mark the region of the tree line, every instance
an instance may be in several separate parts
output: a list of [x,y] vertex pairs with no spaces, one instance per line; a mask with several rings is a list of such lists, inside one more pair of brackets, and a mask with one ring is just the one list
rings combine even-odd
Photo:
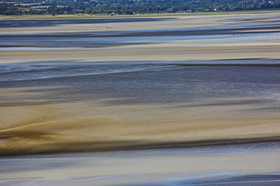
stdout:
[[54,16],[61,14],[108,14],[113,15],[117,14],[120,15],[124,14],[127,15],[138,14],[161,13],[197,12],[231,11],[248,10],[280,9],[280,0],[270,0],[272,1],[264,0],[44,0],[46,1],[38,0],[19,0],[5,1],[0,1],[0,14],[5,15],[39,14],[50,14]]

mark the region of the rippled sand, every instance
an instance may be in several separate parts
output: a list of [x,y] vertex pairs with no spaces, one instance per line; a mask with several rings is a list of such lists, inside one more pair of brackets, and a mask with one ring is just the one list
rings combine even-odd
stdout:
[[[59,21],[55,20],[51,21],[45,20],[41,27],[36,27],[33,23],[24,23],[18,25],[12,22],[10,27],[5,25],[0,29],[1,46],[10,48],[1,48],[0,53],[0,63],[38,61],[56,61],[61,60],[92,61],[142,61],[146,60],[155,61],[169,61],[239,59],[280,59],[279,44],[280,29],[277,26],[279,19],[279,13],[271,13],[269,14],[255,14],[212,16],[207,16],[160,18],[148,18],[130,19],[127,21],[109,19],[103,22],[100,20],[87,23],[80,23],[76,20],[63,20]],[[12,47],[27,47],[21,49]]]
[[[190,156],[179,156],[137,157],[136,153],[134,157],[80,157],[82,158],[75,157],[39,158],[13,159],[1,160],[1,177],[8,178],[2,181],[8,185],[15,185],[15,183],[41,185],[59,185],[63,184],[72,185],[164,185],[211,184],[211,182],[215,184],[247,184],[253,184],[262,183],[261,185],[279,184],[279,169],[278,156],[277,152],[263,152],[261,153],[247,153],[206,155]],[[17,164],[17,171],[15,175],[13,165]]]
[[[278,133],[280,120],[278,111],[270,111],[264,112],[260,107],[250,103],[239,105],[234,105],[236,100],[232,98],[224,99],[218,99],[207,99],[194,102],[198,107],[190,103],[138,105],[117,106],[103,105],[101,104],[107,101],[103,100],[62,104],[40,105],[30,105],[11,101],[2,102],[5,106],[1,106],[1,135],[2,143],[0,143],[1,155],[25,154],[34,153],[71,152],[87,151],[154,148],[177,146],[184,146],[241,143],[258,141],[279,140]],[[271,106],[271,103],[265,103],[261,106],[264,108]],[[254,100],[253,98],[242,98],[244,102]],[[233,105],[222,105],[226,101],[231,101]],[[251,111],[255,108],[261,109],[258,111]]]
[[[59,23],[47,22],[41,27],[23,25],[0,28],[0,64],[8,64],[11,72],[3,72],[0,87],[0,157],[0,182],[7,185],[22,184],[33,185],[64,184],[102,185],[147,184],[159,185],[170,184],[181,185],[194,183],[202,185],[201,179],[219,184],[226,182],[231,184],[229,177],[233,176],[233,180],[237,182],[241,180],[254,183],[259,179],[268,185],[273,182],[279,183],[279,143],[280,137],[279,92],[268,92],[277,90],[277,73],[271,71],[271,76],[266,75],[260,85],[267,83],[269,88],[275,83],[276,87],[268,89],[264,97],[264,86],[257,90],[263,94],[252,96],[228,96],[207,95],[202,97],[177,100],[174,92],[154,88],[158,85],[150,83],[148,89],[153,87],[161,97],[158,101],[153,101],[152,96],[146,99],[149,92],[144,92],[134,103],[132,92],[137,93],[135,86],[124,84],[126,76],[104,76],[100,74],[100,79],[92,79],[99,84],[103,78],[104,86],[110,86],[106,82],[118,80],[118,85],[122,85],[127,92],[114,92],[110,87],[103,92],[90,86],[91,80],[87,79],[80,90],[78,84],[72,84],[76,77],[65,76],[44,79],[41,74],[25,80],[17,71],[18,79],[7,80],[14,69],[23,67],[17,64],[33,64],[39,68],[42,63],[49,64],[91,62],[108,62],[112,64],[122,62],[174,62],[224,60],[240,60],[237,65],[242,66],[245,60],[260,60],[262,65],[256,65],[251,68],[279,68],[280,54],[279,50],[280,38],[278,25],[280,14],[259,14],[187,17],[157,18],[126,22],[126,21],[115,22],[111,20],[97,23]],[[178,155],[176,150],[170,148],[183,147],[185,151],[192,151],[191,147],[201,148],[205,146],[212,149],[211,153],[202,149],[198,155]],[[226,154],[212,153],[215,146],[226,146],[232,145]],[[203,80],[192,93],[205,94]],[[265,146],[253,146],[260,143],[274,143],[273,148],[262,152]],[[66,153],[85,152],[104,152],[100,155],[89,154],[85,158],[83,154],[75,155]],[[236,152],[237,145],[246,144],[252,150]],[[161,155],[154,155],[143,156],[148,148]],[[130,155],[119,155],[120,150],[132,150]],[[60,86],[52,84],[55,78],[59,79]],[[238,88],[238,78],[228,80],[235,83]],[[173,96],[171,101],[163,99],[169,95]],[[247,91],[246,86],[240,85],[241,90]],[[47,155],[63,153],[55,157]],[[39,156],[23,157],[31,154]],[[180,96],[184,95],[179,88]],[[20,158],[9,158],[16,155]],[[186,180],[197,180],[192,183]],[[183,182],[175,181],[182,178]],[[28,69],[23,74],[33,70]],[[175,152],[168,155],[168,151]],[[37,82],[40,86],[31,83]]]

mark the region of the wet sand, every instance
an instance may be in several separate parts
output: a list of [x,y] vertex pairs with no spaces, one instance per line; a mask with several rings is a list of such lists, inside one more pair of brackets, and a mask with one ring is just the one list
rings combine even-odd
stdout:
[[[78,184],[89,185],[164,185],[205,184],[205,183],[229,185],[234,184],[270,185],[279,183],[279,143],[280,137],[279,96],[279,75],[278,71],[280,55],[279,48],[280,44],[279,13],[258,14],[162,18],[102,20],[47,20],[38,25],[38,21],[0,21],[0,25],[4,25],[0,30],[0,62],[2,70],[0,76],[0,157],[0,178],[4,185],[26,184],[43,185],[74,185]],[[208,153],[204,146],[213,151],[216,147],[231,147],[227,153]],[[175,147],[192,153],[194,147],[200,149],[198,155],[179,154]],[[273,148],[263,151],[266,147],[261,143],[274,144]],[[238,151],[240,145],[250,149]],[[151,150],[157,156],[149,155],[147,149]],[[105,153],[101,154],[86,154],[86,152]],[[49,154],[63,153],[54,157]],[[31,157],[23,155],[37,155]]]
[[[72,155],[60,154],[53,156],[33,156],[16,159],[1,159],[1,166],[0,170],[2,179],[2,184],[7,185],[13,185],[17,184],[26,185],[116,185],[206,185],[278,185],[280,180],[279,169],[279,146],[268,143],[264,143],[261,145],[256,145],[253,151],[249,150],[243,151],[249,147],[237,145],[221,146],[208,148],[197,148],[165,149],[149,151],[141,150],[142,151],[93,153]],[[264,147],[268,149],[263,151]],[[266,147],[272,147],[271,149]]]
[[141,61],[145,60],[156,61],[175,61],[198,60],[254,59],[279,59],[279,38],[280,30],[278,25],[279,19],[279,13],[271,13],[269,14],[256,14],[209,16],[198,16],[161,18],[98,19],[76,20],[47,20],[39,21],[33,20],[29,21],[19,20],[1,20],[2,27],[0,31],[1,45],[1,49],[0,54],[2,63],[17,62],[40,61],[74,60],[79,61]]
[[[75,152],[102,151],[128,149],[138,149],[210,145],[217,145],[259,142],[266,141],[279,141],[279,113],[277,110],[264,112],[262,110],[251,112],[252,106],[249,99],[243,99],[244,102],[249,101],[249,104],[222,106],[218,105],[194,107],[192,103],[159,105],[145,105],[111,106],[98,104],[98,102],[79,102],[63,104],[39,105],[24,105],[24,103],[18,103],[6,102],[7,106],[1,106],[2,122],[0,134],[3,141],[0,145],[2,156],[28,154],[68,152]],[[196,101],[196,104],[212,104],[225,101],[225,100],[205,100],[200,103]],[[264,108],[271,104],[263,104]],[[13,104],[21,104],[18,106],[13,106]]]

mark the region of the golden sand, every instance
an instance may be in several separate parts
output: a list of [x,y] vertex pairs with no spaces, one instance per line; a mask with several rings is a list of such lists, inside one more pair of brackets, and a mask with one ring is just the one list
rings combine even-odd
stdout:
[[[1,155],[8,155],[40,153],[69,152],[110,150],[144,148],[154,148],[161,147],[190,145],[193,143],[206,144],[210,145],[213,143],[222,144],[231,140],[245,140],[263,138],[278,138],[280,129],[280,119],[277,111],[254,111],[254,108],[264,108],[269,107],[271,103],[266,103],[255,105],[250,104],[215,106],[199,106],[199,105],[215,103],[222,103],[226,101],[237,101],[232,98],[219,98],[214,99],[207,99],[189,103],[171,104],[139,105],[110,105],[102,104],[109,100],[100,100],[81,102],[58,104],[43,104],[12,100],[1,101],[0,114],[1,120],[0,137],[1,141],[0,146]],[[6,94],[21,96],[18,89],[7,89]],[[254,100],[259,98],[240,98],[239,101]],[[198,106],[190,106],[194,104]]]

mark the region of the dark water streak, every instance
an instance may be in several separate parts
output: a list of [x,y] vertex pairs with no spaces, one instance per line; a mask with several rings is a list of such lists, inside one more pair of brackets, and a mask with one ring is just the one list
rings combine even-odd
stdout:
[[[142,62],[82,63],[69,62],[53,63],[44,63],[40,62],[15,64],[0,64],[0,88],[4,88],[35,87],[62,87],[54,90],[44,90],[46,94],[42,97],[38,96],[36,101],[49,99],[70,101],[91,100],[98,99],[117,98],[122,100],[112,101],[112,104],[160,103],[167,103],[184,102],[199,98],[224,97],[243,97],[264,96],[268,98],[280,92],[280,70],[279,61],[244,61],[240,60],[230,61],[194,62],[176,62],[164,63]],[[61,99],[66,96],[68,99]]]

